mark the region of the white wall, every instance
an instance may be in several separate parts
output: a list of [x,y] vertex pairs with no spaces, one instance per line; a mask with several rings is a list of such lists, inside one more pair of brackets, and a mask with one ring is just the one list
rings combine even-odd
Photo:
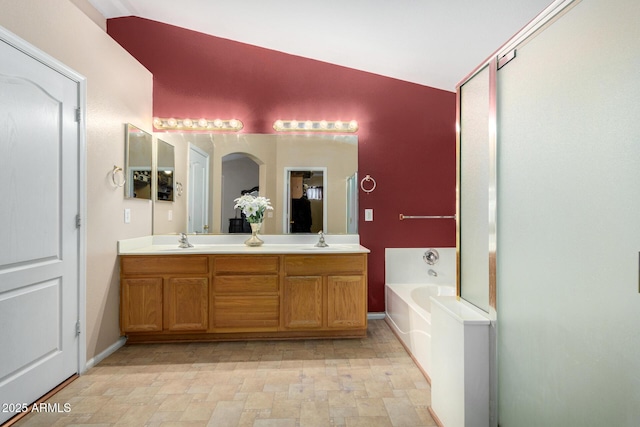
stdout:
[[554,426],[640,426],[640,301],[639,286],[640,214],[640,3],[636,0],[583,0],[541,33],[518,49],[516,58],[498,72],[498,253],[497,289],[499,392],[499,423],[501,427]]
[[[86,321],[87,359],[92,359],[119,339],[119,283],[116,247],[117,240],[151,234],[151,200],[125,200],[123,189],[115,187],[110,180],[114,165],[124,167],[124,124],[130,122],[148,132],[152,130],[152,75],[105,33],[101,27],[68,0],[0,0],[0,25],[37,47],[87,78],[87,109],[86,113],[87,133],[87,217],[84,222],[87,229],[87,317]],[[123,208],[131,208],[131,224],[123,223]]]

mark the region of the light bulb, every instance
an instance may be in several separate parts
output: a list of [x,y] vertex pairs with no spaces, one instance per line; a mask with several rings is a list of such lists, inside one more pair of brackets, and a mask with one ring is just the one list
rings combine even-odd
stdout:
[[177,120],[174,118],[170,118],[168,119],[167,120],[167,125],[172,128],[177,126]]
[[204,118],[202,118],[198,120],[198,126],[202,128],[204,128],[208,127],[208,120]]
[[325,120],[321,120],[323,121],[320,121],[319,125],[321,129],[327,129],[328,127],[328,122]]
[[187,118],[182,120],[183,126],[188,127],[192,127],[193,123],[193,121],[192,120]]
[[221,128],[223,125],[223,123],[221,119],[215,119],[213,122],[214,127],[219,128]]

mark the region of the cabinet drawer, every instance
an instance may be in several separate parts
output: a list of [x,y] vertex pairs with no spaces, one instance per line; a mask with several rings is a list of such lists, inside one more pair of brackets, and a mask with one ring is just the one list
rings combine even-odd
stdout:
[[215,265],[214,269],[216,274],[227,273],[239,273],[243,274],[260,273],[277,273],[279,269],[279,256],[254,256],[217,256],[215,259]]
[[279,289],[278,284],[278,275],[234,275],[232,276],[216,276],[214,280],[214,291],[217,293],[242,294],[269,293],[277,293]]
[[269,327],[276,328],[279,323],[279,296],[224,296],[214,296],[214,308],[213,312],[215,328],[260,328]]
[[125,274],[204,274],[208,273],[208,256],[201,256],[180,255],[176,256],[121,256],[121,272]]
[[317,275],[347,273],[361,273],[365,271],[366,267],[366,259],[364,254],[344,255],[316,255],[290,255],[285,257],[285,271],[286,275]]

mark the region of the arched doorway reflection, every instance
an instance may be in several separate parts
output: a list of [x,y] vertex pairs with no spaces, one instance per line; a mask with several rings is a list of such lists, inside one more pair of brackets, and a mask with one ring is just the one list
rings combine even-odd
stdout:
[[222,233],[235,232],[250,232],[250,228],[246,230],[246,225],[241,220],[241,211],[233,209],[235,204],[234,200],[242,195],[244,191],[254,191],[254,195],[258,195],[259,183],[259,164],[250,156],[244,153],[232,153],[222,157],[222,165],[221,224],[220,229]]

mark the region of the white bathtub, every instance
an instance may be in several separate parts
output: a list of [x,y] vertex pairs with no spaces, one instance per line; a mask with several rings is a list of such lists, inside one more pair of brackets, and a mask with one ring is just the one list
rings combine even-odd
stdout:
[[[440,256],[438,263],[432,266],[425,264],[422,257],[427,248],[395,248],[386,250],[385,259],[385,319],[395,333],[416,362],[429,381],[431,373],[431,296],[455,296],[455,248],[436,248]],[[438,275],[429,274],[430,269]]]
[[385,288],[386,314],[385,319],[392,329],[400,339],[430,382],[431,362],[431,323],[430,300],[431,296],[455,295],[455,287],[429,284],[400,284],[386,283]]

